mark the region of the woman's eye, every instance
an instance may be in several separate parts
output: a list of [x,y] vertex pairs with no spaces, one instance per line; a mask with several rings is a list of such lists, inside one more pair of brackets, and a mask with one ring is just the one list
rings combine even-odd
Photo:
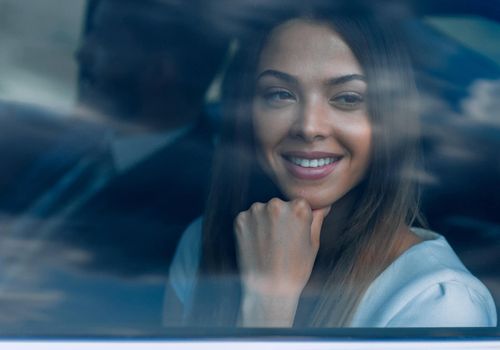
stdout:
[[364,98],[361,94],[354,92],[345,92],[347,93],[342,93],[330,99],[330,104],[331,104],[341,109],[348,110],[352,110],[360,108],[364,102]]
[[265,102],[271,106],[276,107],[280,107],[285,106],[296,101],[295,96],[290,92],[286,90],[268,90],[270,91],[264,92],[262,96]]

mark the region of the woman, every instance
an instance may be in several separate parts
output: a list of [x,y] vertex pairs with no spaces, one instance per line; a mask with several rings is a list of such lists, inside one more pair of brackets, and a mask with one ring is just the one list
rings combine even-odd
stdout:
[[376,327],[491,326],[496,324],[495,306],[487,289],[464,268],[443,237],[426,230],[409,228],[418,213],[414,175],[418,158],[416,147],[418,132],[414,86],[408,59],[392,29],[372,18],[309,15],[280,21],[241,44],[226,83],[226,118],[215,164],[211,193],[205,216],[191,225],[182,239],[170,271],[172,294],[167,301],[167,319],[175,313],[172,300],[178,298],[183,307],[182,322],[187,325],[276,327],[301,326],[337,327],[342,326]]

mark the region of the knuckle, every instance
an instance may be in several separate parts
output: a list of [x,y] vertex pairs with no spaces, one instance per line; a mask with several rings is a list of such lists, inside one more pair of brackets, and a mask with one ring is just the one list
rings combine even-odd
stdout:
[[307,218],[312,215],[310,206],[309,205],[305,199],[299,198],[301,199],[295,199],[292,203],[292,209],[294,214],[302,218]]
[[250,206],[249,211],[254,212],[260,210],[262,209],[260,208],[262,208],[264,204],[259,202],[256,202],[254,203]]
[[281,211],[283,207],[283,203],[280,199],[276,198],[272,198],[267,204],[267,210],[272,214],[279,214]]

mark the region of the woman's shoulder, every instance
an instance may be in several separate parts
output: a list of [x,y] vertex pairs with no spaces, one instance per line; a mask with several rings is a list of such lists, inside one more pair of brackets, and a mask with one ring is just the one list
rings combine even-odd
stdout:
[[187,227],[183,233],[178,245],[177,252],[181,249],[185,249],[188,247],[192,247],[192,244],[198,244],[201,240],[201,236],[203,224],[203,217],[199,215],[199,217],[192,221]]
[[428,230],[412,228],[413,233],[422,238],[422,242],[411,247],[395,260],[372,284],[368,289],[359,306],[353,321],[353,325],[364,326],[411,326],[416,327],[449,326],[496,326],[496,308],[490,293],[484,285],[467,270],[443,236]]

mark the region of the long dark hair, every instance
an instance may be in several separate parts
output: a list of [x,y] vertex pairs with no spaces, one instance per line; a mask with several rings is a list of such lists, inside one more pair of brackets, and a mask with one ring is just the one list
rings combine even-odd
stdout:
[[[357,306],[369,285],[397,256],[397,249],[402,239],[397,233],[402,226],[411,224],[417,215],[417,186],[413,175],[419,159],[417,150],[418,130],[415,87],[409,59],[402,47],[393,23],[366,15],[344,16],[328,15],[325,11],[319,16],[309,13],[280,18],[278,24],[289,18],[300,18],[328,25],[343,38],[363,68],[368,83],[367,100],[373,135],[370,166],[364,179],[356,190],[358,195],[340,234],[336,236],[335,244],[329,248],[322,266],[315,265],[314,270],[321,269],[324,283],[313,307],[307,314],[305,325],[324,327],[347,326],[351,321]],[[251,105],[254,93],[255,75],[261,49],[274,25],[263,25],[252,35],[242,39],[227,76],[224,93],[224,117],[223,128],[214,163],[213,176],[203,228],[202,259],[194,303],[189,320],[191,324],[209,326],[235,326],[237,321],[241,291],[233,230],[233,222],[238,213],[247,209],[254,201],[266,202],[273,197],[282,197],[281,193],[260,168],[256,160],[251,111]],[[322,237],[329,234],[323,231]]]

